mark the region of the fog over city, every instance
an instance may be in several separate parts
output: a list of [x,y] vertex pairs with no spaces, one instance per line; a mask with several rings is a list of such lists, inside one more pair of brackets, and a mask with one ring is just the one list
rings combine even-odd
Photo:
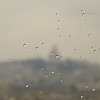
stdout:
[[0,0],[0,100],[67,100],[100,100],[100,59],[100,27],[99,29],[100,23],[100,0],[92,0],[90,3],[90,0]]

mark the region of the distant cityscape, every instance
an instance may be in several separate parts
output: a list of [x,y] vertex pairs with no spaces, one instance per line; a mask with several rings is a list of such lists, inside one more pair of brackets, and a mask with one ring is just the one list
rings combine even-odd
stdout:
[[[5,93],[10,90],[22,92],[22,93],[25,92],[31,93],[33,91],[34,93],[38,93],[35,91],[39,91],[39,95],[40,94],[43,92],[57,93],[59,92],[64,93],[62,92],[73,93],[73,92],[77,93],[77,91],[96,91],[100,92],[100,65],[94,64],[92,64],[86,61],[80,61],[76,60],[76,61],[69,59],[63,59],[63,57],[58,53],[56,48],[53,48],[50,53],[49,58],[48,60],[38,59],[34,59],[19,61],[11,61],[0,63],[0,87],[1,93],[0,91],[1,98],[2,98],[3,91]],[[1,100],[6,100],[6,99],[0,99]],[[30,100],[34,100],[32,99],[27,99]],[[11,100],[13,100],[12,98]],[[41,98],[40,100],[42,100]],[[56,100],[55,98],[54,100]],[[96,100],[98,100],[97,98]]]

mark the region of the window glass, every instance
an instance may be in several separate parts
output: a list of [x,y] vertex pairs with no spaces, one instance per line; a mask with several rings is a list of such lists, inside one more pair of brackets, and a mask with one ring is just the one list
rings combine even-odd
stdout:
[[93,1],[85,0],[0,0],[0,100],[74,100],[99,100],[100,98],[99,93],[100,95],[100,27],[99,29],[100,23],[100,0],[91,0]]

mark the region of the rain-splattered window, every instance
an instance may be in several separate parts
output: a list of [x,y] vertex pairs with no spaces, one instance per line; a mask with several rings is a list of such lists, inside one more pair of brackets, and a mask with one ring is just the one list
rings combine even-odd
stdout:
[[99,29],[100,23],[100,0],[94,0],[90,1],[88,0],[0,0],[0,100],[100,100],[100,95],[99,97],[100,91],[100,27]]

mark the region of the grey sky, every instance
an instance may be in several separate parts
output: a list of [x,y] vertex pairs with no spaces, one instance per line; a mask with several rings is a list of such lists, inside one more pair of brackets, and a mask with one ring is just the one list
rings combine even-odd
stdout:
[[[57,44],[59,49],[59,50],[64,57],[64,58],[68,58],[79,59],[81,55],[83,59],[86,59],[94,62],[98,62],[99,64],[100,54],[100,49],[99,51],[100,45],[99,46],[100,40],[100,27],[99,29],[100,23],[100,1],[98,0],[91,0],[93,1],[87,0],[0,0],[0,61],[3,61],[9,59],[20,59],[33,58],[39,56],[45,58],[46,58],[51,49],[53,45]],[[26,45],[26,47],[23,47],[24,42]],[[37,46],[39,47],[36,51],[35,48]],[[44,45],[41,45],[42,42],[44,42]],[[94,48],[90,49],[92,45]],[[82,13],[85,13],[83,17]],[[92,51],[96,49],[96,52]],[[91,34],[91,36],[87,35]],[[57,21],[60,20],[60,22]],[[59,28],[59,30],[56,29]],[[76,51],[73,50],[76,49]],[[69,37],[70,34],[70,39]]]

